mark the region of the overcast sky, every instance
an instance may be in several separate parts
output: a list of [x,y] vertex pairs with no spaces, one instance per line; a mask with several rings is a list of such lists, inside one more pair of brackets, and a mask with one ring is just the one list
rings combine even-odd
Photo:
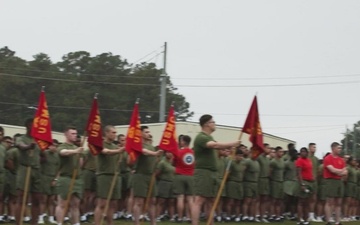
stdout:
[[224,125],[242,126],[254,95],[257,93],[262,126],[264,132],[295,140],[298,149],[312,141],[318,144],[318,157],[328,150],[332,141],[340,141],[347,125],[351,128],[354,123],[360,119],[360,1],[254,1],[212,1],[208,0],[184,1],[135,1],[96,1],[88,0],[66,1],[13,1],[3,0],[0,4],[0,22],[1,26],[0,47],[7,46],[16,52],[18,56],[29,60],[34,55],[40,52],[47,53],[55,63],[66,53],[81,50],[87,51],[94,55],[107,52],[120,55],[132,63],[142,59],[162,66],[162,47],[165,41],[168,43],[168,57],[167,72],[178,91],[185,96],[195,114],[192,120],[196,122],[203,113],[213,114],[216,123]]

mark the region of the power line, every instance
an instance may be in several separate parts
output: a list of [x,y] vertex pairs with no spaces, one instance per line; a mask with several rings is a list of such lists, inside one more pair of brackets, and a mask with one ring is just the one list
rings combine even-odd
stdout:
[[[272,117],[308,117],[360,117],[360,115],[313,115],[309,114],[301,115],[296,115],[278,114],[262,114],[259,116]],[[210,113],[213,115],[230,116],[246,116],[247,114],[226,113]],[[199,112],[194,114],[198,114],[202,115],[207,113],[203,113]]]
[[[75,75],[79,75],[74,73],[69,72],[51,71],[38,70],[32,69],[15,68],[1,67],[0,65],[0,69],[1,68],[14,71],[25,71],[42,73],[51,74],[70,75],[74,76]],[[156,77],[136,76],[132,76],[131,74],[124,76],[119,75],[101,74],[82,73],[81,76],[90,76],[107,77],[122,78],[141,79],[159,79]]]
[[326,78],[335,78],[354,77],[359,77],[360,75],[360,74],[349,74],[347,75],[336,75],[316,76],[307,76],[303,77],[299,76],[291,77],[263,77],[259,78],[249,77],[239,78],[225,77],[215,77],[205,76],[201,78],[202,77],[179,78],[174,77],[171,79],[176,80],[204,80],[204,77],[207,77],[206,80],[278,80],[297,79],[307,79]]
[[144,86],[155,87],[159,87],[160,85],[151,84],[127,83],[109,82],[91,81],[69,80],[71,79],[50,78],[46,77],[33,77],[29,76],[19,75],[4,73],[0,73],[1,76],[19,77],[23,78],[32,79],[46,80],[57,81],[71,82],[80,83],[101,84],[113,85],[130,86]]
[[[356,80],[354,81],[349,81],[327,82],[312,83],[294,84],[280,84],[258,85],[190,85],[192,84],[184,85],[174,85],[174,87],[193,88],[239,88],[262,87],[288,87],[305,86],[328,85],[352,84],[360,83],[360,80]],[[145,86],[158,87],[161,85],[152,84],[126,83],[112,82],[90,81],[85,81],[65,79],[56,78],[40,77],[34,77],[30,76],[20,75],[5,73],[0,73],[0,75],[4,76],[17,77],[32,79],[49,80],[56,81],[60,81],[80,83],[102,84],[113,85],[117,85],[140,86]]]
[[360,80],[356,80],[354,81],[348,81],[328,82],[309,83],[295,84],[279,84],[251,85],[174,85],[175,87],[194,88],[241,88],[260,87],[290,87],[305,86],[309,86],[328,85],[332,85],[347,84],[351,84],[360,83]]

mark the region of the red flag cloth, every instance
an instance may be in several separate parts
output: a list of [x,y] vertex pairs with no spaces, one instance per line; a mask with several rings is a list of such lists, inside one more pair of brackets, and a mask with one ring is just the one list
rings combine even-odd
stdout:
[[169,111],[167,123],[164,131],[163,134],[162,138],[160,142],[159,148],[166,151],[173,153],[175,155],[177,155],[178,149],[178,145],[176,135],[176,127],[175,122],[176,122],[174,110],[174,106],[172,104]]
[[252,158],[256,159],[263,151],[264,153],[263,144],[263,135],[261,126],[259,116],[257,101],[257,97],[255,96],[249,111],[247,118],[243,127],[242,132],[246,133],[250,135],[249,139],[253,146],[252,147]]
[[103,141],[101,123],[101,119],[99,111],[98,106],[97,98],[95,97],[93,100],[92,106],[88,120],[86,128],[88,139],[88,144],[90,151],[92,155],[97,155],[102,151],[103,147]]
[[49,113],[47,103],[45,96],[45,92],[42,90],[40,94],[39,102],[35,116],[33,122],[31,130],[31,135],[35,140],[39,147],[42,151],[46,150],[53,142],[51,130],[50,116]]
[[126,143],[125,148],[129,155],[131,161],[134,162],[142,152],[142,137],[140,123],[139,114],[138,103],[135,103],[135,105],[132,114],[126,138]]

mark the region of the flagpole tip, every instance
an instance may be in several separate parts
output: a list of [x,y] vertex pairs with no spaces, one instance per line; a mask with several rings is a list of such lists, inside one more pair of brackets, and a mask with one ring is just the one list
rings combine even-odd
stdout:
[[140,100],[140,98],[137,98],[135,103],[138,104]]
[[42,86],[41,89],[42,93],[45,89],[45,86]]
[[171,104],[171,106],[174,106],[175,105],[175,101],[172,101]]
[[98,97],[98,93],[95,93],[94,98],[97,99]]

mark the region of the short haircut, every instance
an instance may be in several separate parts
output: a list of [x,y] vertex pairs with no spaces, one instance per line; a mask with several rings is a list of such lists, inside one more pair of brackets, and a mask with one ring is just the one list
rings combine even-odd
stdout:
[[201,127],[205,125],[204,124],[211,120],[213,117],[212,116],[208,114],[205,114],[201,116],[199,120],[200,125]]
[[2,140],[4,141],[7,140],[11,140],[13,139],[9,136],[4,136]]
[[350,164],[352,162],[350,161],[357,160],[352,156],[350,156],[347,160],[347,164]]
[[299,152],[304,151],[308,152],[308,149],[305,147],[303,147],[299,150],[301,151]]
[[267,143],[265,143],[263,144],[264,148],[271,146]]
[[191,137],[187,135],[182,135],[181,138],[182,142],[183,141],[188,145],[189,145],[191,141]]
[[106,125],[104,129],[104,133],[105,132],[111,131],[109,130],[113,128],[114,129],[116,128],[112,125]]
[[0,132],[4,133],[4,129],[1,125],[0,128]]
[[72,125],[69,125],[65,127],[64,132],[66,132],[70,130],[77,130],[77,128],[76,127]]
[[309,143],[308,147],[309,145],[309,147],[312,146],[316,145],[316,143]]
[[117,139],[122,138],[120,137],[125,137],[125,135],[123,134],[119,134],[117,137]]
[[16,133],[13,137],[14,141],[17,137],[23,136],[19,133]]
[[53,144],[57,144],[58,146],[59,142],[57,139],[56,139],[53,139]]
[[324,155],[323,159],[332,153],[328,152]]
[[331,145],[331,147],[332,149],[337,147],[341,145],[337,142],[333,142]]
[[275,149],[276,152],[283,149],[282,148],[281,146],[277,146]]
[[144,129],[149,129],[149,127],[144,125],[142,126],[141,127],[141,131],[146,130]]
[[295,144],[291,143],[290,142],[287,146],[288,150],[295,148]]

